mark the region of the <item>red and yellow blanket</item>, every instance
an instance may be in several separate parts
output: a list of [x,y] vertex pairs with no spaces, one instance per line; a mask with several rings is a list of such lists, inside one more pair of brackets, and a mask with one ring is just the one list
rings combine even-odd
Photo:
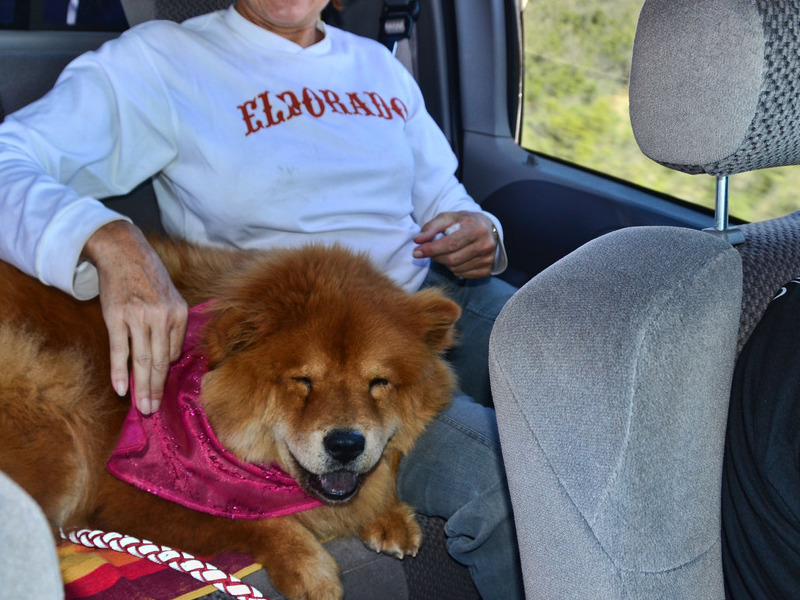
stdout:
[[[66,600],[193,600],[215,591],[213,586],[196,580],[191,576],[123,552],[87,548],[70,542],[64,542],[57,548],[65,590]],[[226,572],[240,579],[262,567],[253,561],[249,555],[230,553],[204,559]]]

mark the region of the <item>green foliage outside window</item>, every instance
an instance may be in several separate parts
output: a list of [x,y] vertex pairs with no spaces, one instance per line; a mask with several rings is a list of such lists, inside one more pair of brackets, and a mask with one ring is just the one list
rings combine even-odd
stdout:
[[[644,156],[635,143],[628,114],[628,77],[634,33],[642,0],[529,0],[523,14],[526,68],[522,142],[525,147],[707,207],[713,207],[715,182],[711,176],[683,174],[661,166]],[[784,215],[796,209],[800,203],[800,167],[785,167],[737,175],[730,178],[731,211],[735,216],[750,221]]]

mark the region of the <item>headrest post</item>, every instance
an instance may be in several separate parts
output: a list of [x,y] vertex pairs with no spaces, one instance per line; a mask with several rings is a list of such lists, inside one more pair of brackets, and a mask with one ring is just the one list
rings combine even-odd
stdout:
[[716,176],[716,183],[715,219],[715,229],[722,231],[728,229],[729,219],[729,195],[728,176]]
[[729,228],[729,198],[728,175],[716,176],[715,227],[707,229],[705,231],[724,238],[732,245],[742,244],[745,240],[744,236],[740,228]]

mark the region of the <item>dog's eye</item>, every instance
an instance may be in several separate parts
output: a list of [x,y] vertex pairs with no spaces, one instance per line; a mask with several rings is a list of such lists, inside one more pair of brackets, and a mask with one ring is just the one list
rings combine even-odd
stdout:
[[374,378],[370,383],[370,392],[374,392],[382,388],[386,387],[390,385],[390,383],[387,379],[383,378]]
[[310,378],[300,376],[302,377],[291,377],[292,381],[296,382],[305,386],[307,393],[311,394],[313,387],[312,382]]

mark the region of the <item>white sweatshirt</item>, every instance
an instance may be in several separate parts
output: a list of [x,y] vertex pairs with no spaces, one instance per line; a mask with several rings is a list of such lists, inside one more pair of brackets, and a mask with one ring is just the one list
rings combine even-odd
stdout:
[[306,49],[251,23],[232,8],[179,23],[162,21],[146,22],[70,64],[47,96],[9,116],[0,127],[0,257],[45,282],[83,299],[96,293],[96,273],[90,268],[75,278],[80,252],[94,230],[121,217],[96,199],[123,194],[152,176],[164,227],[170,235],[197,243],[242,248],[300,245],[306,242],[339,243],[367,252],[386,273],[410,291],[419,288],[430,262],[412,258],[413,238],[427,221],[443,211],[480,210],[455,177],[456,160],[445,138],[425,109],[420,91],[407,70],[378,43],[321,24],[325,39]]

